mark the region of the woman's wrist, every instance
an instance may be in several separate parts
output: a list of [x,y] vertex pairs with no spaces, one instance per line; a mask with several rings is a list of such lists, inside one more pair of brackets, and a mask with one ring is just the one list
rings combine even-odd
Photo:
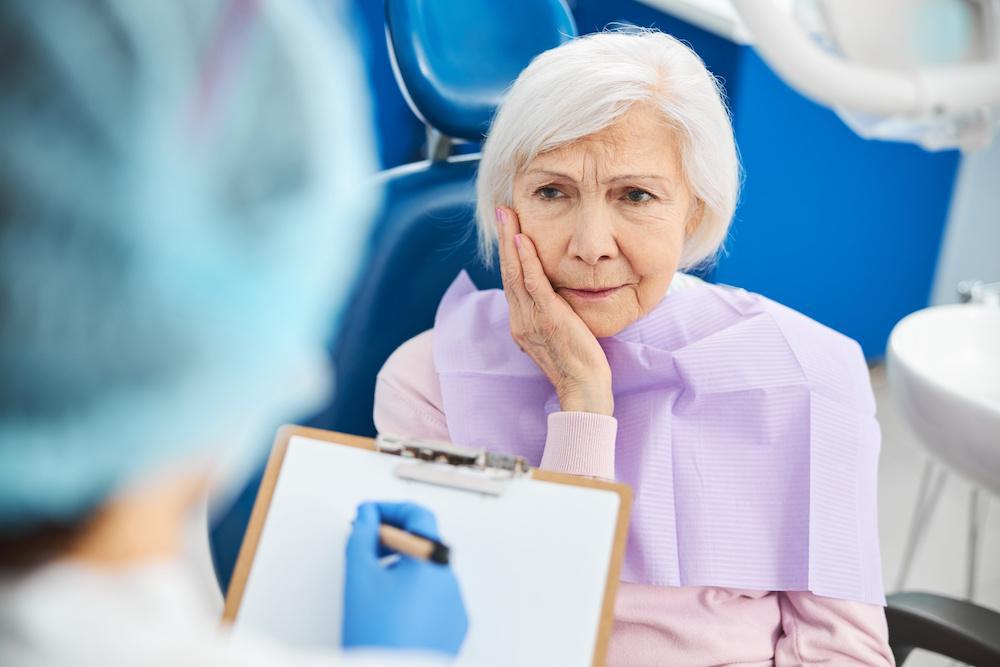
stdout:
[[557,393],[562,411],[587,412],[612,416],[614,411],[614,399],[609,382],[606,387],[602,386],[585,385],[559,391]]

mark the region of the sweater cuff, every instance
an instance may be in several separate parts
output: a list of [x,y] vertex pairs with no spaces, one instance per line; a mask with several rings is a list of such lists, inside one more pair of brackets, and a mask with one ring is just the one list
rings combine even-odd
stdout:
[[586,412],[561,411],[549,414],[546,443],[540,464],[541,469],[578,475],[614,479],[615,445],[617,430],[617,420],[612,416]]

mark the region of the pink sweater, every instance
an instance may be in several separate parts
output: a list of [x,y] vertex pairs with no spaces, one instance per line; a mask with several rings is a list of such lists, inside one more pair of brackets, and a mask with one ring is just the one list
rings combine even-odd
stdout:
[[[742,590],[712,587],[660,587],[621,582],[616,603],[614,631],[608,654],[608,665],[658,666],[755,665],[895,665],[890,649],[884,611],[880,606],[821,597],[808,592]],[[374,409],[375,425],[380,432],[448,440],[449,435],[439,382],[432,357],[433,329],[405,342],[389,359],[378,375]],[[549,418],[546,442],[540,468],[613,479],[617,419],[603,415],[577,412],[555,412]]]

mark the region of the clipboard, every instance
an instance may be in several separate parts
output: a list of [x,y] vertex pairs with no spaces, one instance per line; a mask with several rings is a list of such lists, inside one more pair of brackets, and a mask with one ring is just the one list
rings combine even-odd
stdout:
[[363,500],[412,500],[436,513],[442,538],[452,549],[452,562],[467,608],[471,627],[455,665],[558,665],[603,666],[613,624],[614,602],[625,549],[632,498],[631,488],[625,484],[531,468],[522,459],[423,440],[379,436],[379,440],[297,426],[284,426],[277,433],[228,591],[223,616],[233,633],[261,634],[302,648],[339,650],[342,616],[344,548],[357,503]]

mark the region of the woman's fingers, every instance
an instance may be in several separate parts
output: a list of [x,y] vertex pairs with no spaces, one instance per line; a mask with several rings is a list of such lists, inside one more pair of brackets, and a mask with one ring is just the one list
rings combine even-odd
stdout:
[[546,309],[556,295],[547,277],[544,272],[532,240],[524,234],[517,234],[514,238],[514,243],[520,261],[523,285],[525,290],[532,300],[542,309]]
[[515,243],[515,237],[520,233],[519,222],[515,213],[509,209],[501,207],[496,209],[498,228],[502,281],[509,308],[509,320],[512,339],[524,352],[523,337],[528,334],[528,326],[534,306],[530,296],[524,286],[521,263]]
[[513,311],[517,307],[526,305],[530,298],[524,287],[521,264],[514,239],[520,232],[518,219],[512,210],[501,207],[496,209],[497,213],[502,281]]

